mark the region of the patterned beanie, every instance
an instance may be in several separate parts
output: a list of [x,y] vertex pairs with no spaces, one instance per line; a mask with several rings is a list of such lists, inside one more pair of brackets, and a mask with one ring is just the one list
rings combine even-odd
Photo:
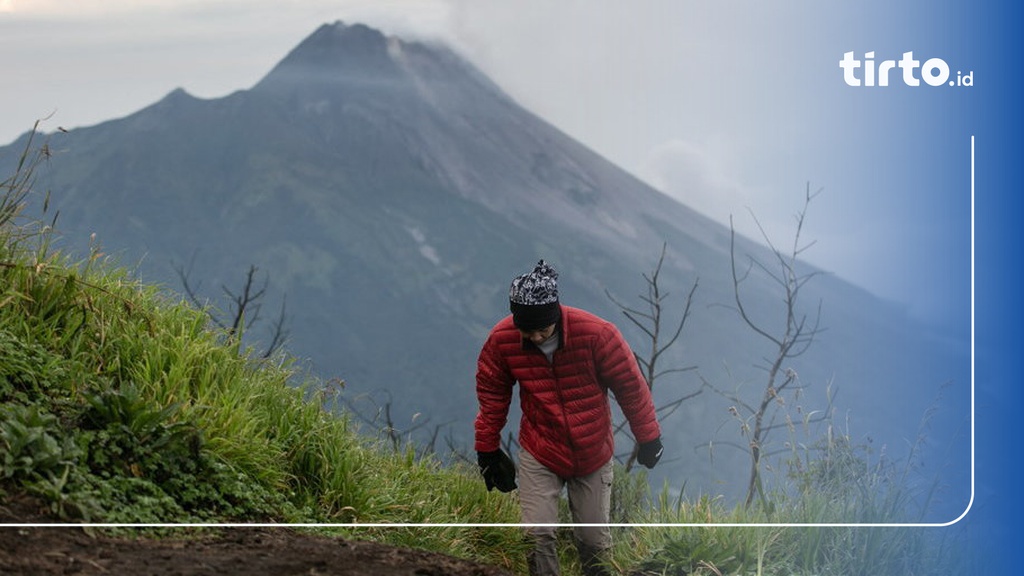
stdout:
[[532,272],[517,277],[512,282],[509,295],[511,312],[516,327],[525,330],[538,330],[557,323],[562,316],[558,298],[557,271],[541,259]]

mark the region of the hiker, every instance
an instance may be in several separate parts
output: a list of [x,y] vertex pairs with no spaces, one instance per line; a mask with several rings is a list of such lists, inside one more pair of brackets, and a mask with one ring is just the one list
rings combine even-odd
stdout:
[[609,521],[613,468],[613,433],[608,391],[613,393],[639,446],[637,462],[651,469],[662,456],[662,441],[650,390],[631,351],[617,327],[585,310],[562,305],[559,301],[556,270],[542,259],[533,270],[512,280],[509,296],[511,313],[493,327],[479,355],[476,382],[479,411],[475,421],[475,447],[486,488],[509,492],[517,488],[515,465],[500,447],[500,434],[507,420],[514,385],[518,382],[522,419],[520,424],[518,485],[522,524],[534,545],[527,559],[531,576],[556,576],[560,573],[554,527],[539,524],[557,524],[560,495],[565,487],[574,524],[603,524],[573,527],[584,576],[607,576],[605,564],[611,544]]

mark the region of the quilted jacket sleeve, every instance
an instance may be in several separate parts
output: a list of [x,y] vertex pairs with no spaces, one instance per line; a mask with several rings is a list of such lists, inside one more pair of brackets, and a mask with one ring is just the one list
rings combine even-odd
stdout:
[[635,439],[641,443],[652,441],[660,436],[660,430],[650,390],[640,370],[634,354],[617,328],[609,323],[599,341],[595,362],[599,377],[603,385],[612,392],[629,424]]
[[478,358],[476,380],[476,387],[479,409],[475,422],[475,450],[479,452],[490,452],[500,449],[500,434],[506,423],[515,382],[499,350],[493,333],[484,345]]

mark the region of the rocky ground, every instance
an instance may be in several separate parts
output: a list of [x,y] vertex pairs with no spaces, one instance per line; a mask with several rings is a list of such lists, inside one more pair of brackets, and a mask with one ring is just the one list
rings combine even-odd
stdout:
[[289,528],[231,528],[208,530],[201,537],[162,539],[135,537],[113,537],[74,527],[16,526],[54,522],[34,502],[16,499],[0,502],[0,573],[23,576],[64,575],[116,575],[189,576],[193,575],[306,576],[513,576],[507,570],[434,553],[365,542],[355,542],[308,534]]

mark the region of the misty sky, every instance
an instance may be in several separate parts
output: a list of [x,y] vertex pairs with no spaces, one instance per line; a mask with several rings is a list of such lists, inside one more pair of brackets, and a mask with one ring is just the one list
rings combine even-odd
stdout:
[[969,88],[853,88],[845,85],[839,63],[845,51],[876,51],[879,62],[912,49],[920,58],[943,57],[954,75],[978,65],[963,48],[975,33],[964,14],[943,14],[927,2],[835,4],[809,1],[780,3],[647,0],[630,3],[612,1],[306,0],[0,0],[0,52],[3,56],[0,143],[9,143],[44,116],[43,131],[87,126],[133,113],[180,87],[198,97],[213,98],[251,87],[308,34],[327,21],[361,22],[407,38],[443,39],[484,71],[522,105],[647,182],[726,225],[732,215],[740,232],[759,237],[751,212],[775,242],[787,245],[807,186],[824,191],[812,205],[803,235],[817,243],[803,255],[810,261],[941,324],[962,327],[968,311],[970,206]]

